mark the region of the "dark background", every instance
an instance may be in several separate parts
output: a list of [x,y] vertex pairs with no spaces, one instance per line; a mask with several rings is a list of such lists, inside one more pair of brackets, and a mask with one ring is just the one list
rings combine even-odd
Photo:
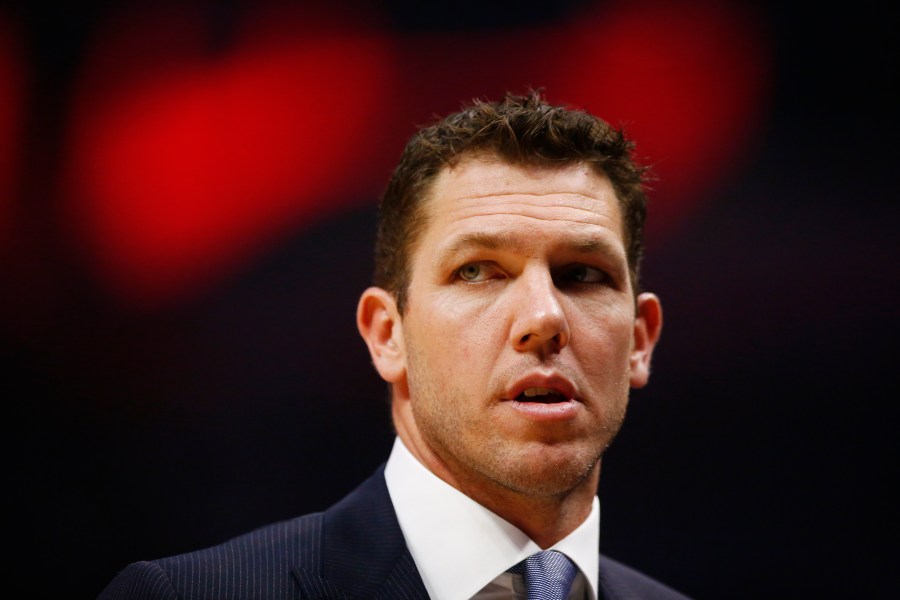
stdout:
[[[470,99],[545,85],[550,100],[570,102],[632,127],[639,154],[656,166],[644,283],[663,298],[666,323],[650,387],[633,394],[629,419],[606,459],[601,483],[603,551],[697,598],[896,598],[895,504],[886,491],[896,479],[898,286],[897,279],[898,20],[868,1],[828,7],[821,3],[562,2],[550,7],[492,0],[428,5],[397,0],[380,3],[186,2],[7,3],[0,5],[0,344],[5,415],[7,584],[20,596],[93,597],[126,564],[212,545],[257,526],[327,507],[385,460],[392,440],[384,388],[353,325],[356,299],[369,280],[376,198],[413,127]],[[333,51],[333,39],[365,39],[357,49]],[[269,76],[265,66],[291,56]]]

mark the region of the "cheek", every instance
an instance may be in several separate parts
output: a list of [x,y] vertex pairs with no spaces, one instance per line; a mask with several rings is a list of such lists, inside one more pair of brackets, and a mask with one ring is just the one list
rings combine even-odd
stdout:
[[595,375],[609,377],[627,370],[632,342],[632,325],[630,320],[617,318],[600,320],[594,319],[573,327],[573,345],[586,372]]
[[467,359],[475,359],[489,354],[491,348],[500,348],[505,340],[504,325],[508,320],[508,314],[502,303],[490,298],[460,294],[446,294],[439,299],[426,317],[435,343],[442,342],[441,349],[445,351],[447,356],[461,357]]

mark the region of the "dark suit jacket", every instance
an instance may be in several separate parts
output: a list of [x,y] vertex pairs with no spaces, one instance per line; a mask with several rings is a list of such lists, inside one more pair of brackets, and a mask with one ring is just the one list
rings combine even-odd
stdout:
[[[134,563],[119,574],[100,595],[98,600],[126,599],[141,600],[317,599],[360,598],[409,600],[429,598],[403,537],[387,489],[382,468],[347,497],[326,511],[271,525],[211,548],[159,560]],[[605,600],[684,600],[683,596],[635,571],[600,555],[600,591]]]

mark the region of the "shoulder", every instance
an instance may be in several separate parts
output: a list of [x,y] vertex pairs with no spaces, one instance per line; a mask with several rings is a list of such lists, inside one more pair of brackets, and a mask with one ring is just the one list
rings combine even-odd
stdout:
[[384,480],[383,465],[369,478],[343,499],[323,513],[316,513],[269,525],[209,548],[158,560],[134,563],[121,572],[100,595],[100,600],[155,600],[182,598],[218,600],[248,598],[341,597],[347,595],[337,589],[362,590],[387,583],[397,568],[405,568],[408,556]]
[[637,600],[688,600],[687,597],[655,580],[621,563],[601,555],[600,560],[600,579],[599,583],[603,596],[608,600]]
[[318,560],[322,534],[323,513],[316,513],[265,526],[212,547],[153,561],[144,561],[131,564],[116,577],[99,596],[98,600],[125,599],[211,598],[237,598],[255,596],[253,590],[265,590],[265,597],[291,597],[296,587],[293,581],[292,570]]

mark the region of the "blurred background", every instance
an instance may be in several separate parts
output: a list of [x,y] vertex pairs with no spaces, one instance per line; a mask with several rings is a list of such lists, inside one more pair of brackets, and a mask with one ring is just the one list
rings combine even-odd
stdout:
[[209,546],[266,523],[325,508],[355,486],[387,457],[392,440],[385,393],[353,324],[356,300],[370,279],[376,201],[405,142],[416,127],[471,100],[542,87],[550,100],[587,109],[631,132],[640,160],[654,167],[644,284],[663,298],[666,324],[650,387],[633,394],[627,425],[603,462],[601,550],[697,598],[897,598],[896,515],[888,490],[896,479],[898,286],[897,195],[898,20],[868,0],[829,7],[823,3],[581,0],[539,3],[486,0],[452,2],[88,1],[78,3],[4,2],[0,6],[0,349],[3,388],[10,588],[17,597],[94,597],[125,564]]

